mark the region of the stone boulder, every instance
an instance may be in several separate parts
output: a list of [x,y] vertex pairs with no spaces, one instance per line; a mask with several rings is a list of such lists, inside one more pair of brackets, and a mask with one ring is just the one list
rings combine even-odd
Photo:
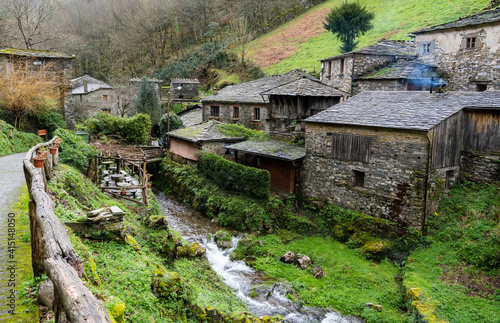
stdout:
[[294,263],[295,259],[295,254],[293,252],[289,251],[280,257],[280,261],[281,261],[285,263]]
[[295,265],[296,263],[301,269],[305,269],[310,265],[312,261],[311,261],[310,257],[309,257],[305,255],[300,255],[300,258],[298,253],[297,258],[295,261]]
[[313,272],[314,278],[317,278],[318,279],[323,277],[324,275],[324,273],[321,267],[319,266],[314,266],[313,268]]
[[206,253],[206,247],[202,244],[198,242],[194,242],[187,246],[180,245],[182,246],[177,246],[177,255],[183,257],[200,257]]

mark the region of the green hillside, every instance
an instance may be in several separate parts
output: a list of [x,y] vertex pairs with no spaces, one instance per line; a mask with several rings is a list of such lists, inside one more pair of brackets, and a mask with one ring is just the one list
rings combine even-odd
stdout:
[[[331,9],[341,4],[345,0],[330,0],[313,8],[306,13],[271,32],[258,38],[249,44],[247,57],[260,66],[269,74],[283,73],[295,68],[301,68],[311,72],[318,71],[320,66],[318,59],[339,55],[339,41],[329,32],[323,29],[323,20]],[[358,48],[364,47],[383,39],[409,39],[408,33],[422,28],[447,22],[472,14],[480,12],[490,4],[490,0],[359,0],[359,3],[375,13],[374,28],[365,35],[360,37]]]

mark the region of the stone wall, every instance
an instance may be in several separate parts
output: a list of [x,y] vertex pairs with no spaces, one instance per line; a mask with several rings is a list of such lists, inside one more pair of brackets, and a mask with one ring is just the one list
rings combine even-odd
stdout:
[[[99,113],[104,112],[109,109],[111,115],[120,116],[120,112],[118,108],[119,99],[117,94],[111,89],[100,89],[95,91],[84,94],[79,94],[73,95],[73,100],[75,116],[76,120],[81,120],[86,118],[90,118],[95,116]],[[107,96],[107,100],[104,99],[104,96]]]
[[[220,102],[216,102],[212,103],[203,103],[203,121],[207,121],[211,119],[211,106],[219,106],[219,117],[215,119],[221,122],[228,123],[234,123],[241,124],[248,128],[251,128],[259,130],[265,130],[266,120],[268,116],[267,105],[261,104],[231,104]],[[260,120],[254,120],[254,108],[260,108]],[[239,107],[239,118],[234,118],[234,111],[233,107]]]
[[407,91],[407,84],[405,80],[396,80],[366,79],[359,79],[354,82],[351,90],[353,95],[366,91]]
[[[478,86],[486,86],[486,89],[491,89],[500,90],[500,66],[498,62],[500,58],[500,27],[497,22],[496,26],[478,26],[465,27],[460,30],[450,30],[431,32],[417,35],[416,40],[419,48],[425,43],[434,43],[434,52],[419,55],[419,59],[425,63],[437,66],[441,70],[445,72],[449,79],[448,89],[453,90],[474,91],[478,90]],[[465,37],[476,37],[481,45],[476,48],[464,48],[463,43]]]
[[172,100],[173,99],[192,99],[198,97],[199,93],[198,88],[199,83],[171,83],[170,91]]
[[[424,188],[428,148],[428,144],[425,133],[406,131],[386,130],[362,127],[358,128],[306,123],[306,157],[304,161],[302,173],[303,193],[306,197],[322,199],[345,208],[354,209],[372,215],[381,217],[417,228],[421,227],[424,209]],[[332,134],[353,134],[372,138],[368,163],[335,159],[331,157],[332,145]],[[355,186],[355,171],[364,173],[364,187]]]
[[[328,72],[328,67],[329,61],[322,62],[321,77],[322,82],[351,94],[351,88],[353,80],[357,78],[378,68],[387,65],[397,59],[393,56],[387,55],[352,54],[349,56],[331,60],[331,70],[329,75]],[[344,59],[344,74],[340,73],[341,60]]]
[[498,184],[500,181],[500,153],[490,153],[468,152],[462,152],[461,162],[460,179],[462,181],[468,181],[482,183]]

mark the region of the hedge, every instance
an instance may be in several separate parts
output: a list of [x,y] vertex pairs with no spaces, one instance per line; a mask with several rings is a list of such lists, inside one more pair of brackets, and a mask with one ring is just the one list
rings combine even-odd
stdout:
[[206,153],[201,156],[199,167],[202,174],[211,180],[224,190],[241,192],[258,198],[269,198],[270,192],[270,175],[268,171],[246,166],[232,162],[212,153]]
[[149,134],[151,130],[151,124],[150,117],[146,114],[138,114],[130,118],[123,118],[102,113],[98,115],[94,118],[88,119],[84,121],[85,130],[89,131],[93,135],[101,134],[106,135],[117,135],[125,139],[130,143],[137,144],[144,144],[149,137]]

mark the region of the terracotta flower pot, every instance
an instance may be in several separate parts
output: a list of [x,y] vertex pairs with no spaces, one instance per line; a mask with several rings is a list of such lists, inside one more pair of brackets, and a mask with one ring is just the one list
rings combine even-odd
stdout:
[[41,168],[43,167],[45,158],[43,158],[36,156],[38,157],[34,157],[33,160],[34,166],[37,168]]
[[147,184],[148,188],[151,188],[152,186],[152,182],[148,182]]
[[121,190],[121,195],[126,195],[126,191],[125,190]]
[[56,147],[50,147],[50,154],[54,155],[55,154],[56,154],[58,148]]

